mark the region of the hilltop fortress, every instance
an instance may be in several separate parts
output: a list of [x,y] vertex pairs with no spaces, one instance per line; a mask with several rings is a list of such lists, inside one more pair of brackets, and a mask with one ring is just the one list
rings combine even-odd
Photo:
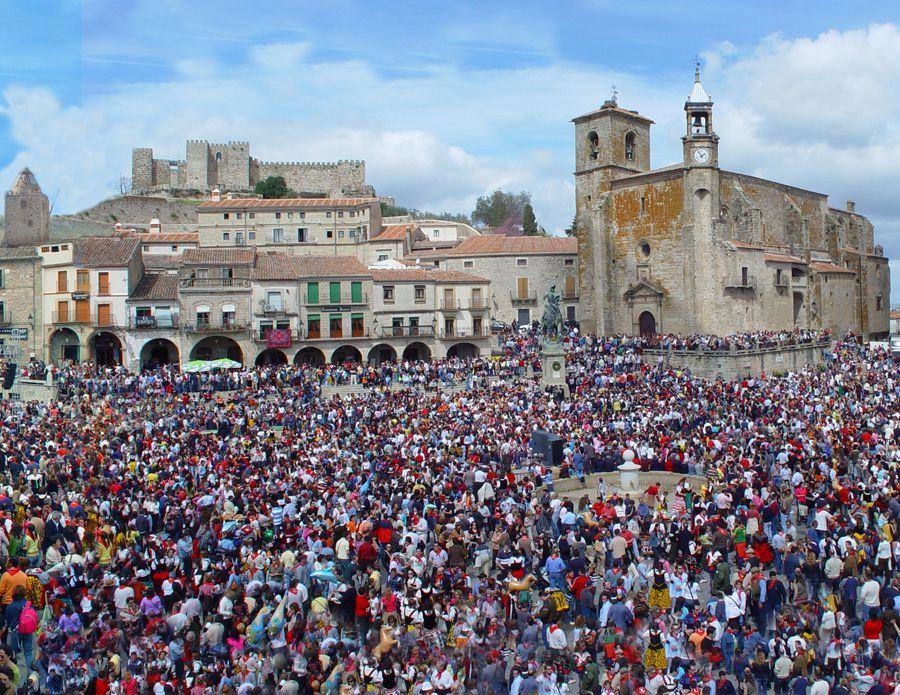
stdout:
[[180,190],[197,190],[205,193],[217,188],[223,191],[236,192],[250,192],[260,180],[277,175],[283,176],[288,186],[299,194],[335,197],[372,197],[375,189],[366,184],[365,162],[361,160],[339,160],[335,162],[264,162],[250,156],[250,142],[232,141],[225,143],[210,143],[204,140],[187,140],[185,160],[155,159],[152,148],[134,148],[132,156],[132,191],[139,194]]

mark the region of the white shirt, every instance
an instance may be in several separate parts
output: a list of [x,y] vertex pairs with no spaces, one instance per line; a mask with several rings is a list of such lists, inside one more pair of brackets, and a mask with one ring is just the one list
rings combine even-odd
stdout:
[[880,586],[879,584],[875,579],[871,579],[864,583],[860,591],[859,597],[867,607],[880,607],[880,602],[879,598]]

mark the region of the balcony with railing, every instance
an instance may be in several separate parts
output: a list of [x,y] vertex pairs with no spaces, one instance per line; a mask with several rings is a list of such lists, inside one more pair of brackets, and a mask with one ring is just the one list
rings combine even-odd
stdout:
[[192,290],[240,289],[245,289],[250,287],[250,278],[242,277],[230,277],[226,278],[218,277],[201,278],[197,277],[188,277],[186,278],[181,278],[179,284],[182,289]]
[[[256,342],[267,342],[267,334],[274,328],[270,327],[261,327],[256,330],[251,330],[250,335],[251,339]],[[277,329],[280,330],[289,330],[290,332],[292,342],[298,342],[302,337],[302,332],[298,329],[290,328],[292,329]]]
[[91,314],[78,314],[75,312],[61,312],[57,311],[52,313],[51,320],[53,324],[60,325],[79,325],[87,327],[114,329],[121,328],[118,323],[115,316],[111,315]]
[[402,326],[396,326],[380,327],[377,337],[386,338],[430,337],[434,337],[435,333],[434,327],[430,325],[426,326],[413,326],[406,325]]
[[482,298],[471,298],[468,302],[467,307],[469,311],[484,311],[488,310],[488,303],[486,299]]
[[742,273],[726,279],[725,286],[725,290],[748,291],[753,291],[756,285],[756,281],[755,276],[749,273]]
[[308,293],[304,295],[304,305],[311,306],[344,305],[350,306],[359,305],[367,305],[369,301],[367,293],[356,294],[350,293],[343,293],[335,299],[328,293],[323,293],[318,296],[310,296]]
[[481,339],[490,337],[490,333],[486,328],[482,327],[481,329],[473,328],[456,328],[452,330],[443,329],[438,336],[443,339]]
[[535,304],[537,301],[537,296],[536,292],[525,292],[511,291],[510,294],[511,304]]
[[283,302],[279,303],[266,303],[265,300],[261,300],[258,306],[258,310],[259,314],[278,316],[296,315],[297,312],[292,309],[289,309]]
[[441,311],[448,312],[456,312],[462,310],[462,302],[457,299],[443,299],[440,304]]
[[175,315],[153,316],[129,316],[129,329],[136,330],[174,329],[179,327],[179,323],[180,315]]
[[182,330],[189,333],[237,332],[248,330],[249,326],[248,322],[235,320],[231,321],[223,321],[201,321],[190,324],[182,324]]
[[562,293],[562,299],[566,301],[577,301],[579,298],[579,292],[577,288],[565,288]]
[[312,331],[308,328],[298,331],[298,339],[309,341],[324,340],[350,340],[367,339],[373,337],[371,330],[367,325],[360,328],[353,328],[349,331],[345,331],[342,326],[341,331],[331,331],[326,327],[317,331]]

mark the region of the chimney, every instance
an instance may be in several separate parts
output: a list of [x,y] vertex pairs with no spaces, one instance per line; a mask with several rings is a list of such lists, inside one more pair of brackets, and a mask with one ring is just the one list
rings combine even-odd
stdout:
[[159,218],[152,218],[149,225],[149,230],[151,234],[159,234],[161,231],[161,224]]
[[852,200],[848,200],[846,203],[846,210],[849,212],[855,212],[855,202]]
[[211,193],[211,202],[220,202],[222,198],[220,189],[214,188]]

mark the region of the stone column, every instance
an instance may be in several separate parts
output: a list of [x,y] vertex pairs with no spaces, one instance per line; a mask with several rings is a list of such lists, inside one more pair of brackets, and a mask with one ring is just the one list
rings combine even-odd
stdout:
[[635,455],[632,450],[626,449],[623,453],[623,458],[624,462],[618,466],[620,480],[619,487],[622,492],[638,492],[639,488],[639,474],[642,468],[633,462]]

